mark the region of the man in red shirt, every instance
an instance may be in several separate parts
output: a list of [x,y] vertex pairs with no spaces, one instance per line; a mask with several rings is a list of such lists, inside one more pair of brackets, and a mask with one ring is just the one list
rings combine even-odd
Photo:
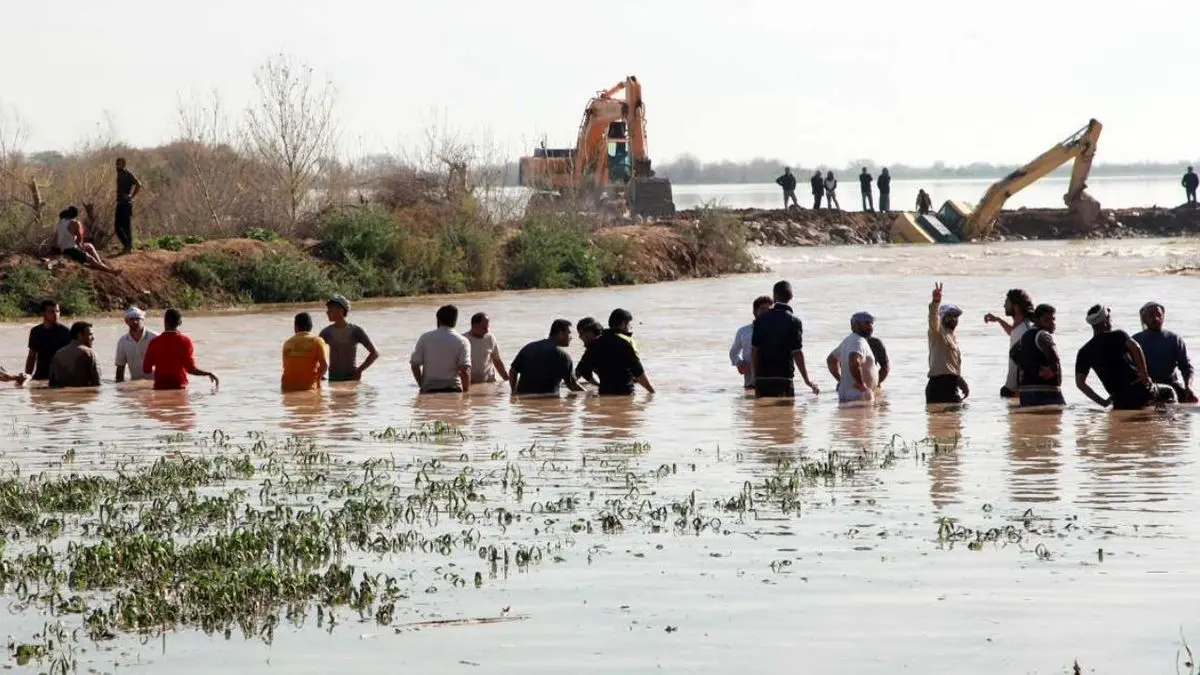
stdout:
[[164,323],[165,331],[151,341],[147,348],[142,365],[143,371],[148,375],[152,373],[154,380],[154,389],[159,390],[183,389],[187,387],[189,374],[202,377],[208,377],[214,385],[219,386],[219,380],[215,374],[198,369],[194,357],[194,346],[190,338],[178,330],[182,322],[181,313],[176,309],[168,309],[164,315]]

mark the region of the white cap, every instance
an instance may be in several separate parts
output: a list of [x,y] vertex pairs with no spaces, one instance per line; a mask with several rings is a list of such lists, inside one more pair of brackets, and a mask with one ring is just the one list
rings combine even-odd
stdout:
[[143,310],[135,306],[130,306],[125,313],[125,319],[145,319],[146,315]]

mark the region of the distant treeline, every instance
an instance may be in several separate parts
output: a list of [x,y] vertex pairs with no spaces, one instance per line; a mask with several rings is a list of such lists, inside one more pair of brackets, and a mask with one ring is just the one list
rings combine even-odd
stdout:
[[[704,162],[691,155],[684,155],[672,160],[654,164],[655,174],[669,178],[674,184],[752,184],[773,183],[786,165],[799,176],[811,175],[818,168],[823,171],[833,170],[840,177],[856,176],[864,166],[875,176],[881,167],[887,167],[892,176],[898,180],[915,179],[999,179],[1022,166],[1014,164],[996,164],[981,162],[955,166],[940,162],[925,166],[917,166],[900,163],[882,163],[875,160],[856,160],[842,166],[831,166],[823,164],[816,166],[773,158],[760,158],[739,162],[730,161]],[[1176,162],[1096,163],[1091,170],[1091,176],[1112,176],[1181,175],[1192,162],[1181,160]],[[515,186],[518,182],[517,164],[513,162],[505,167],[506,184]],[[1051,174],[1058,176],[1069,176],[1072,163],[1067,163]]]

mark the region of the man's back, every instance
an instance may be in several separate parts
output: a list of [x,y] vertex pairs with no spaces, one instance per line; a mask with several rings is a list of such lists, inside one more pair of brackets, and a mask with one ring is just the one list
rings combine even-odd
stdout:
[[31,379],[38,380],[43,380],[49,377],[50,365],[56,353],[71,342],[70,329],[58,322],[49,326],[43,323],[31,328],[27,347],[36,353],[35,369]]
[[182,389],[188,386],[188,372],[195,369],[194,346],[190,338],[181,332],[168,330],[152,340],[146,351],[142,366],[144,372],[153,373],[155,389]]
[[320,383],[319,375],[320,361],[327,347],[323,340],[310,332],[301,332],[294,335],[283,344],[282,351],[283,372],[281,378],[281,388],[285,391],[304,391],[318,388]]
[[1164,330],[1143,330],[1132,337],[1143,348],[1150,377],[1155,383],[1177,384],[1179,379],[1176,373],[1177,365],[1184,377],[1191,375],[1191,364],[1184,343],[1180,337],[1171,331]]
[[100,385],[98,363],[94,352],[91,348],[77,342],[71,342],[56,353],[51,362],[48,386],[53,387],[91,387]]
[[517,354],[512,364],[512,372],[519,373],[516,394],[558,394],[561,384],[570,380],[573,376],[573,360],[566,350],[554,343],[552,339],[547,338],[526,344]]
[[470,348],[466,338],[449,328],[441,327],[425,333],[419,338],[410,360],[411,365],[423,366],[421,391],[428,391],[461,388],[458,375],[460,368],[470,368]]
[[1118,396],[1137,381],[1138,373],[1126,344],[1129,339],[1129,335],[1119,329],[1095,335],[1078,351],[1075,371],[1077,375],[1084,375],[1090,370],[1094,370],[1106,390],[1113,396]]
[[868,192],[871,190],[873,177],[868,173],[862,173],[859,177],[861,190],[864,192]]
[[614,330],[606,330],[588,345],[579,366],[579,371],[586,375],[595,372],[600,382],[598,393],[602,395],[633,395],[636,379],[644,374],[644,369],[631,336]]
[[771,310],[756,318],[753,324],[752,335],[752,345],[758,349],[758,368],[755,373],[756,379],[793,379],[795,374],[794,353],[802,349],[802,322],[793,314],[790,306],[783,303],[776,303]]
[[328,345],[329,375],[329,381],[345,381],[353,379],[357,363],[357,347],[361,345],[368,349],[373,346],[366,332],[356,324],[349,323],[340,327],[332,324],[321,330],[319,337]]

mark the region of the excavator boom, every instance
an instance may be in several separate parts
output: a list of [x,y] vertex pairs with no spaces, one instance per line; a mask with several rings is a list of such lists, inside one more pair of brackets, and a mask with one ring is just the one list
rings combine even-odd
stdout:
[[960,233],[964,240],[981,239],[990,233],[997,215],[1007,200],[1022,189],[1051,173],[1068,161],[1075,159],[1068,191],[1064,197],[1066,204],[1089,226],[1099,212],[1099,204],[1085,192],[1087,177],[1090,171],[1102,125],[1093,118],[1088,124],[1029,163],[990,186],[972,213],[963,220]]

